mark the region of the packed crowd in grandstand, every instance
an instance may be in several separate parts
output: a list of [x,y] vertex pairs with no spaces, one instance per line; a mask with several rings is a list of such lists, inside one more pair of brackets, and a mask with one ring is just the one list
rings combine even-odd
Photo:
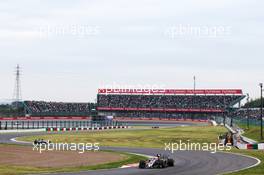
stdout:
[[54,114],[59,113],[76,113],[77,116],[78,114],[79,113],[88,113],[93,109],[95,108],[95,104],[93,103],[73,103],[55,102],[36,101],[25,101],[24,103],[28,111],[29,112],[34,114],[45,113],[50,113]]
[[213,95],[209,96],[201,95],[98,95],[98,107],[116,107],[123,108],[127,107],[132,108],[205,108],[203,109],[210,108],[219,109],[226,108],[233,105],[233,104],[237,103],[241,96],[219,96]]
[[[193,99],[191,99],[191,96],[139,96],[120,95],[98,95],[98,106],[125,107],[147,107],[159,108],[170,107],[168,108],[179,107],[184,108],[193,107]],[[96,104],[92,103],[68,103],[56,102],[34,101],[25,101],[24,103],[29,111],[33,114],[41,114],[43,113],[55,115],[61,113],[65,113],[74,114],[78,115],[82,113],[86,114],[90,114],[91,110],[96,108]],[[197,107],[205,107],[209,108],[218,107],[222,107],[230,105],[235,99],[236,101],[237,96],[231,96],[224,100],[223,97],[215,96],[206,96],[206,98],[201,96],[196,96],[194,106]],[[115,113],[115,117],[138,117],[153,118],[157,117],[164,118],[183,118],[188,117],[188,113],[172,113],[156,112],[138,111],[122,112],[120,111]],[[248,115],[250,119],[251,118],[258,118],[260,114],[260,110],[255,108],[240,108],[233,111],[230,115],[240,118],[247,118]],[[199,115],[199,117],[204,118],[202,114]],[[200,100],[204,100],[202,104]]]
[[[110,94],[98,93],[97,98],[97,103],[74,103],[56,102],[34,101],[22,101],[18,111],[10,105],[9,107],[2,105],[0,112],[1,116],[9,116],[16,115],[20,116],[24,114],[34,116],[90,116],[92,110],[97,108],[99,112],[107,112],[112,112],[117,117],[134,117],[153,118],[157,117],[164,118],[185,118],[191,115],[200,118],[208,117],[216,115],[222,115],[222,112],[230,112],[228,115],[239,118],[250,118],[255,119],[259,118],[260,114],[259,108],[233,108],[234,105],[239,103],[244,97],[242,93],[234,95],[232,94],[203,94],[205,95],[197,94],[190,94],[186,95],[178,94],[154,94],[150,95],[140,94]],[[191,109],[191,110],[182,110],[175,111],[163,109]],[[192,111],[192,109],[216,109],[211,111],[203,110],[196,110]],[[113,111],[109,111],[108,108],[114,109]],[[141,108],[145,110],[137,110]],[[232,108],[234,110],[228,110]],[[6,111],[9,111],[8,115]],[[163,110],[156,110],[161,109]]]
[[246,118],[248,117],[252,119],[259,119],[260,113],[261,113],[259,108],[247,108],[249,109],[243,108],[241,108],[236,110],[231,114],[233,117],[240,118]]

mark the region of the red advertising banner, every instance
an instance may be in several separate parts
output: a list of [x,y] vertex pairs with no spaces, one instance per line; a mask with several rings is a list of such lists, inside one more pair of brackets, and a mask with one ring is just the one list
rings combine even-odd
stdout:
[[29,117],[0,117],[0,120],[89,120],[92,118],[90,117],[82,117],[78,116],[66,117],[60,116],[62,117],[48,117],[50,116],[44,117],[37,117],[31,116]]
[[168,108],[165,109],[161,108],[121,108],[105,107],[97,107],[97,110],[106,111],[145,111],[152,112],[150,111],[155,112],[207,112],[212,113],[210,112],[216,113],[223,112],[223,110],[221,109],[193,109],[177,108],[172,109]]
[[185,89],[98,89],[98,94],[139,94],[137,95],[144,94],[166,94],[185,95],[195,94],[210,95],[223,95],[227,94],[234,95],[242,95],[243,93],[241,89],[199,89],[195,90]]

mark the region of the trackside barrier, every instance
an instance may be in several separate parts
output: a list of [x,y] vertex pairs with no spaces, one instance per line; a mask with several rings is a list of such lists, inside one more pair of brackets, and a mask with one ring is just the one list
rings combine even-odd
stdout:
[[264,150],[264,143],[257,143],[257,142],[253,140],[248,138],[241,135],[243,132],[240,128],[236,128],[236,130],[235,130],[231,127],[228,125],[226,125],[226,127],[228,130],[234,134],[234,141],[235,139],[234,146],[235,146],[239,149],[248,150]]
[[256,141],[249,138],[245,137],[241,135],[242,136],[240,136],[243,141],[247,143],[254,144],[258,143]]
[[233,128],[226,124],[225,127],[233,134],[237,133]]
[[81,131],[96,130],[102,130],[117,129],[127,129],[132,127],[128,126],[107,126],[105,127],[97,127],[81,128],[46,128],[46,131],[49,132],[58,132],[73,131]]
[[6,121],[15,120],[13,121],[20,120],[28,121],[37,120],[46,120],[44,121],[51,120],[91,120],[91,117],[87,116],[88,117],[74,116],[59,116],[55,117],[51,116],[40,117],[36,116],[32,116],[28,117],[1,117],[0,120],[1,122],[1,120]]
[[211,123],[212,126],[217,126],[218,125],[216,121],[212,120],[207,121],[210,123]]
[[257,150],[264,150],[264,143],[255,144],[251,144],[237,143],[237,145],[236,146],[240,149],[247,149],[247,150],[251,149],[252,151],[252,149]]
[[143,117],[139,118],[123,117],[117,117],[113,119],[116,121],[181,121],[196,122],[207,122],[210,120],[204,119],[197,119],[181,118],[145,118]]
[[1,121],[0,119],[0,130],[4,130],[17,129],[15,130],[22,129],[36,129],[55,128],[68,128],[81,127],[85,128],[92,127],[100,127],[111,126],[126,125],[126,123],[120,123],[116,121],[101,121],[81,120],[9,120]]

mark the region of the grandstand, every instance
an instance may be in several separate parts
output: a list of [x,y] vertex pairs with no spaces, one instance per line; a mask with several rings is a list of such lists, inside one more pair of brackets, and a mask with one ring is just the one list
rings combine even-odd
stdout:
[[73,103],[55,102],[35,101],[24,101],[25,112],[27,116],[90,116],[92,112],[93,111],[91,110],[96,108],[96,105],[93,103]]
[[168,118],[183,118],[192,116],[207,117],[211,115],[221,115],[231,109],[236,105],[240,105],[240,101],[245,97],[240,89],[203,89],[198,90],[178,89],[153,90],[147,89],[142,90],[136,89],[99,89],[97,96],[97,109],[100,113],[104,113],[106,115],[113,115],[117,117],[137,117],[141,118],[144,117],[151,118],[155,117]]
[[[20,111],[24,113],[25,116],[38,117],[76,117],[80,116],[87,117],[91,117],[93,109],[97,109],[98,114],[101,116],[113,116],[117,118],[125,117],[134,118],[186,118],[195,117],[206,118],[213,116],[223,115],[223,113],[228,112],[236,105],[240,105],[240,101],[245,97],[240,89],[201,89],[197,90],[179,89],[152,90],[148,89],[141,90],[137,89],[98,89],[97,100],[97,104],[93,103],[74,103],[56,102],[34,101],[27,101],[21,102],[21,106],[23,106]],[[243,112],[240,111],[239,115]]]

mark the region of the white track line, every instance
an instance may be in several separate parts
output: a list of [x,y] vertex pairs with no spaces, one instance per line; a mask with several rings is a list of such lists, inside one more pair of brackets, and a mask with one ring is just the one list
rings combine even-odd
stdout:
[[23,129],[25,130],[21,129],[17,129],[19,130],[15,129],[13,130],[0,130],[0,134],[16,133],[21,133],[36,132],[43,132],[47,130],[44,129]]
[[[229,171],[222,173],[218,174],[221,175],[226,174],[233,173],[248,169],[258,166],[261,162],[261,160],[259,160],[259,159],[248,155],[244,155],[240,153],[226,152],[222,152],[221,150],[221,153],[230,154],[232,154],[246,157],[254,159],[258,162],[257,163],[248,167],[243,168],[241,169],[230,171]],[[10,139],[11,141],[19,143],[30,143],[32,142],[21,141],[15,140],[19,137],[14,138]],[[135,167],[136,164],[131,164],[129,165],[124,165],[121,167],[119,168],[126,168]],[[132,153],[128,152],[131,154],[143,156],[150,158],[153,157],[153,156],[141,154]]]
[[15,140],[19,137],[14,137],[16,138],[11,138],[10,141],[18,143],[30,143],[32,142],[21,141]]
[[258,162],[257,163],[248,167],[243,168],[241,169],[230,171],[229,171],[222,173],[218,174],[221,175],[226,174],[233,173],[248,169],[258,166],[261,162],[261,160],[259,160],[259,159],[248,155],[244,155],[240,153],[226,152],[222,152],[220,153],[232,154],[246,157],[254,159]]

